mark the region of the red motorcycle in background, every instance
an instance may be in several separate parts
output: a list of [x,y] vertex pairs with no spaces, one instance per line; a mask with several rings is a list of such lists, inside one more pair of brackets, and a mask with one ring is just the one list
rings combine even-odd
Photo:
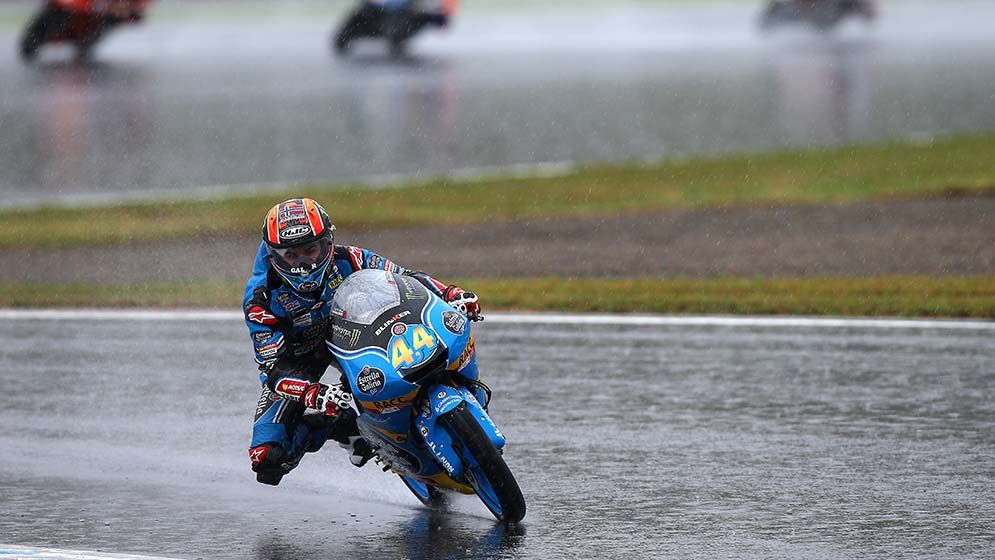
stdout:
[[152,0],[46,0],[42,8],[32,19],[25,30],[21,41],[20,52],[23,59],[29,61],[34,59],[44,44],[65,42],[74,44],[79,58],[84,59],[89,57],[94,47],[107,32],[116,26],[141,21]]

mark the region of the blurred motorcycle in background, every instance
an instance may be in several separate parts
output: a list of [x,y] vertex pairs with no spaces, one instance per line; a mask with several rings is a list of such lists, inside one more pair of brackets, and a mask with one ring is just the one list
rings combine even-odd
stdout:
[[820,31],[826,32],[832,29],[841,21],[850,16],[860,16],[866,21],[872,21],[876,16],[877,10],[873,0],[771,0],[765,9],[760,21],[760,27],[764,30],[770,30],[787,25],[798,24],[806,24]]
[[33,61],[43,45],[64,42],[74,44],[79,58],[84,60],[90,56],[95,46],[108,31],[117,26],[141,21],[152,0],[46,0],[41,9],[29,22],[23,34],[20,46],[21,57],[26,61]]
[[405,55],[407,42],[426,26],[445,27],[458,8],[460,0],[360,0],[355,9],[346,17],[333,36],[332,43],[335,54],[343,55],[348,52],[352,41],[361,38],[385,39],[393,56],[401,56]]

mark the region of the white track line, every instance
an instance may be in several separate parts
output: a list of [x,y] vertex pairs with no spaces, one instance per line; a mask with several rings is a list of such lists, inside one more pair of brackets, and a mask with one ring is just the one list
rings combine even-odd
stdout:
[[[489,323],[514,324],[611,325],[654,326],[778,327],[922,329],[995,330],[995,321],[928,319],[901,319],[737,316],[672,316],[650,315],[541,313],[487,313],[486,318]],[[131,321],[240,321],[243,317],[242,312],[222,310],[165,310],[143,309],[129,310],[107,309],[0,309],[0,320]]]
[[157,557],[127,554],[118,554],[83,551],[16,546],[0,544],[0,559],[62,560],[174,560],[161,557]]

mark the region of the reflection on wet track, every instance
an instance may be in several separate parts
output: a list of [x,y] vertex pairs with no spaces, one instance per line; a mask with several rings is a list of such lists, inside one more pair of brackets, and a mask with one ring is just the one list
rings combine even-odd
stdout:
[[59,320],[7,316],[1,327],[0,380],[5,390],[0,400],[0,542],[4,544],[189,558],[522,558],[991,558],[995,550],[990,528],[995,524],[995,324],[978,322],[909,325],[831,323],[824,326],[705,322],[662,325],[564,324],[485,322],[476,329],[480,364],[495,394],[491,412],[511,442],[506,456],[529,502],[529,513],[520,528],[503,528],[472,497],[456,496],[444,512],[426,511],[395,478],[374,468],[354,469],[336,446],[310,456],[276,489],[255,484],[245,457],[257,384],[244,326],[232,318],[89,320],[84,316]]
[[884,2],[877,27],[845,26],[827,37],[801,32],[762,36],[755,29],[756,6],[748,3],[700,7],[670,5],[569,10],[561,8],[474,12],[470,5],[448,34],[428,33],[413,45],[414,58],[394,62],[372,47],[345,61],[331,57],[326,41],[336,14],[330,9],[326,21],[299,19],[182,22],[152,19],[147,25],[116,32],[98,51],[97,63],[79,65],[55,51],[33,67],[16,61],[16,28],[0,29],[0,205],[186,193],[215,194],[226,185],[245,190],[274,183],[360,180],[399,174],[433,175],[459,169],[527,164],[651,158],[943,135],[995,128],[995,107],[990,92],[995,79],[995,36],[988,31],[995,3],[960,0],[952,3]]

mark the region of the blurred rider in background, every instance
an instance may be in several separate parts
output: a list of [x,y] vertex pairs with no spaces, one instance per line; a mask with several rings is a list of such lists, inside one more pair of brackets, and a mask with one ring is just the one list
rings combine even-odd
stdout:
[[359,247],[335,245],[333,234],[335,228],[325,210],[311,198],[297,198],[280,202],[267,213],[262,230],[262,239],[244,295],[244,312],[260,373],[262,391],[257,404],[249,453],[252,469],[261,483],[275,485],[298,464],[305,452],[315,452],[330,438],[349,451],[351,463],[360,468],[373,456],[372,448],[359,436],[349,386],[343,376],[330,383],[319,382],[329,365],[339,367],[324,342],[331,325],[331,300],[337,288],[347,276],[360,269],[380,269],[413,277],[472,320],[480,319],[480,307],[477,296],[456,286],[443,284],[420,272],[408,270],[377,254]]
[[387,40],[395,54],[399,54],[403,51],[405,42],[427,26],[442,28],[448,26],[459,5],[459,0],[359,0],[353,10],[345,17],[334,36],[333,45],[337,53],[344,54],[353,40],[359,38],[382,38]]

